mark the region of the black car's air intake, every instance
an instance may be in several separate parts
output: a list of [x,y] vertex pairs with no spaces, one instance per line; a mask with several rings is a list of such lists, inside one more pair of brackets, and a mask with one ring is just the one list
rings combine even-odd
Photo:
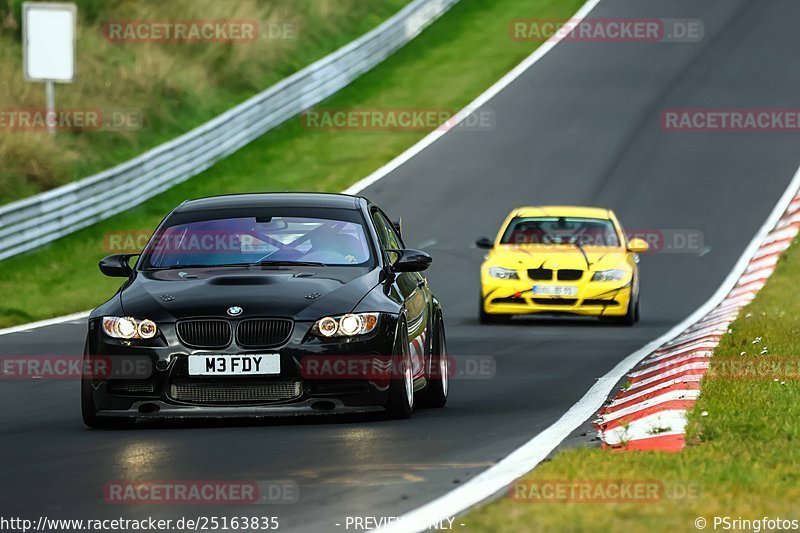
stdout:
[[283,401],[299,398],[303,392],[301,381],[278,381],[262,383],[234,383],[229,381],[224,383],[212,382],[196,382],[176,383],[170,384],[169,396],[176,400],[189,403],[214,404]]
[[292,331],[293,321],[284,319],[246,319],[239,322],[236,332],[237,342],[240,346],[247,348],[258,348],[283,345],[288,340]]
[[229,322],[223,319],[199,319],[197,320],[189,320],[178,322],[176,326],[178,336],[181,342],[190,347],[211,349],[216,348],[223,348],[229,345],[231,341],[231,328]]

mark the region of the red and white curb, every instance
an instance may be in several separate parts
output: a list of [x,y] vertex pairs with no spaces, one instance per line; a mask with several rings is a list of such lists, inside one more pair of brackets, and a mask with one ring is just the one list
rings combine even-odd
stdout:
[[700,383],[709,366],[714,350],[730,325],[763,287],[776,268],[779,257],[791,244],[800,231],[800,192],[794,197],[780,219],[762,241],[734,286],[720,303],[692,325],[645,357],[635,369],[627,374],[627,385],[599,411],[595,425],[604,446],[612,449],[677,451],[685,446],[686,413],[692,408],[700,394]]

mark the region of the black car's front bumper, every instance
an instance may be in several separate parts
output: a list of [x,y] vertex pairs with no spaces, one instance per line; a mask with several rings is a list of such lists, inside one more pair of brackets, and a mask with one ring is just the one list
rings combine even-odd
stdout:
[[[313,323],[295,322],[289,341],[277,348],[245,349],[238,346],[235,340],[226,348],[217,350],[193,349],[182,344],[176,334],[174,324],[159,324],[159,333],[154,339],[126,341],[111,338],[102,332],[99,319],[90,320],[85,355],[110,360],[113,366],[125,359],[147,360],[151,366],[146,374],[141,372],[134,376],[119,375],[87,377],[83,385],[91,396],[98,417],[145,418],[187,418],[262,417],[381,411],[387,402],[392,364],[396,317],[383,314],[376,330],[365,336],[353,339],[322,340],[310,333]],[[189,376],[188,359],[191,354],[280,354],[281,374],[266,376]],[[316,361],[353,358],[375,361],[374,367],[387,369],[386,376],[348,374],[344,375],[309,375],[309,359]],[[262,390],[295,391],[269,399],[249,399],[240,391],[253,388]]]
[[106,418],[157,419],[173,418],[192,419],[239,418],[265,418],[312,415],[363,413],[383,411],[383,405],[348,405],[338,398],[310,398],[306,400],[282,404],[245,405],[237,406],[197,405],[183,405],[161,400],[136,400],[126,409],[100,409],[96,416]]

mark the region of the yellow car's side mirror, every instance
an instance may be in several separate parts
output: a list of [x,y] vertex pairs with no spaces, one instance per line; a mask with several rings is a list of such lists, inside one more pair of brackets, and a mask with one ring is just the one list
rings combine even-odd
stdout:
[[478,239],[475,244],[476,244],[477,248],[482,249],[491,250],[494,246],[494,242],[488,238],[484,237],[485,238]]
[[632,238],[628,243],[627,247],[628,251],[636,253],[642,253],[646,252],[649,248],[649,244],[644,240],[640,238]]

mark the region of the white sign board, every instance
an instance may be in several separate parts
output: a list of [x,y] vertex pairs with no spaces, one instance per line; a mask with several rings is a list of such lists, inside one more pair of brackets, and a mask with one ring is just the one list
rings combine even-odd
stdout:
[[76,9],[75,4],[67,3],[43,3],[25,2],[23,6],[23,54],[24,76],[27,81],[46,81],[73,82],[75,74],[75,55]]

